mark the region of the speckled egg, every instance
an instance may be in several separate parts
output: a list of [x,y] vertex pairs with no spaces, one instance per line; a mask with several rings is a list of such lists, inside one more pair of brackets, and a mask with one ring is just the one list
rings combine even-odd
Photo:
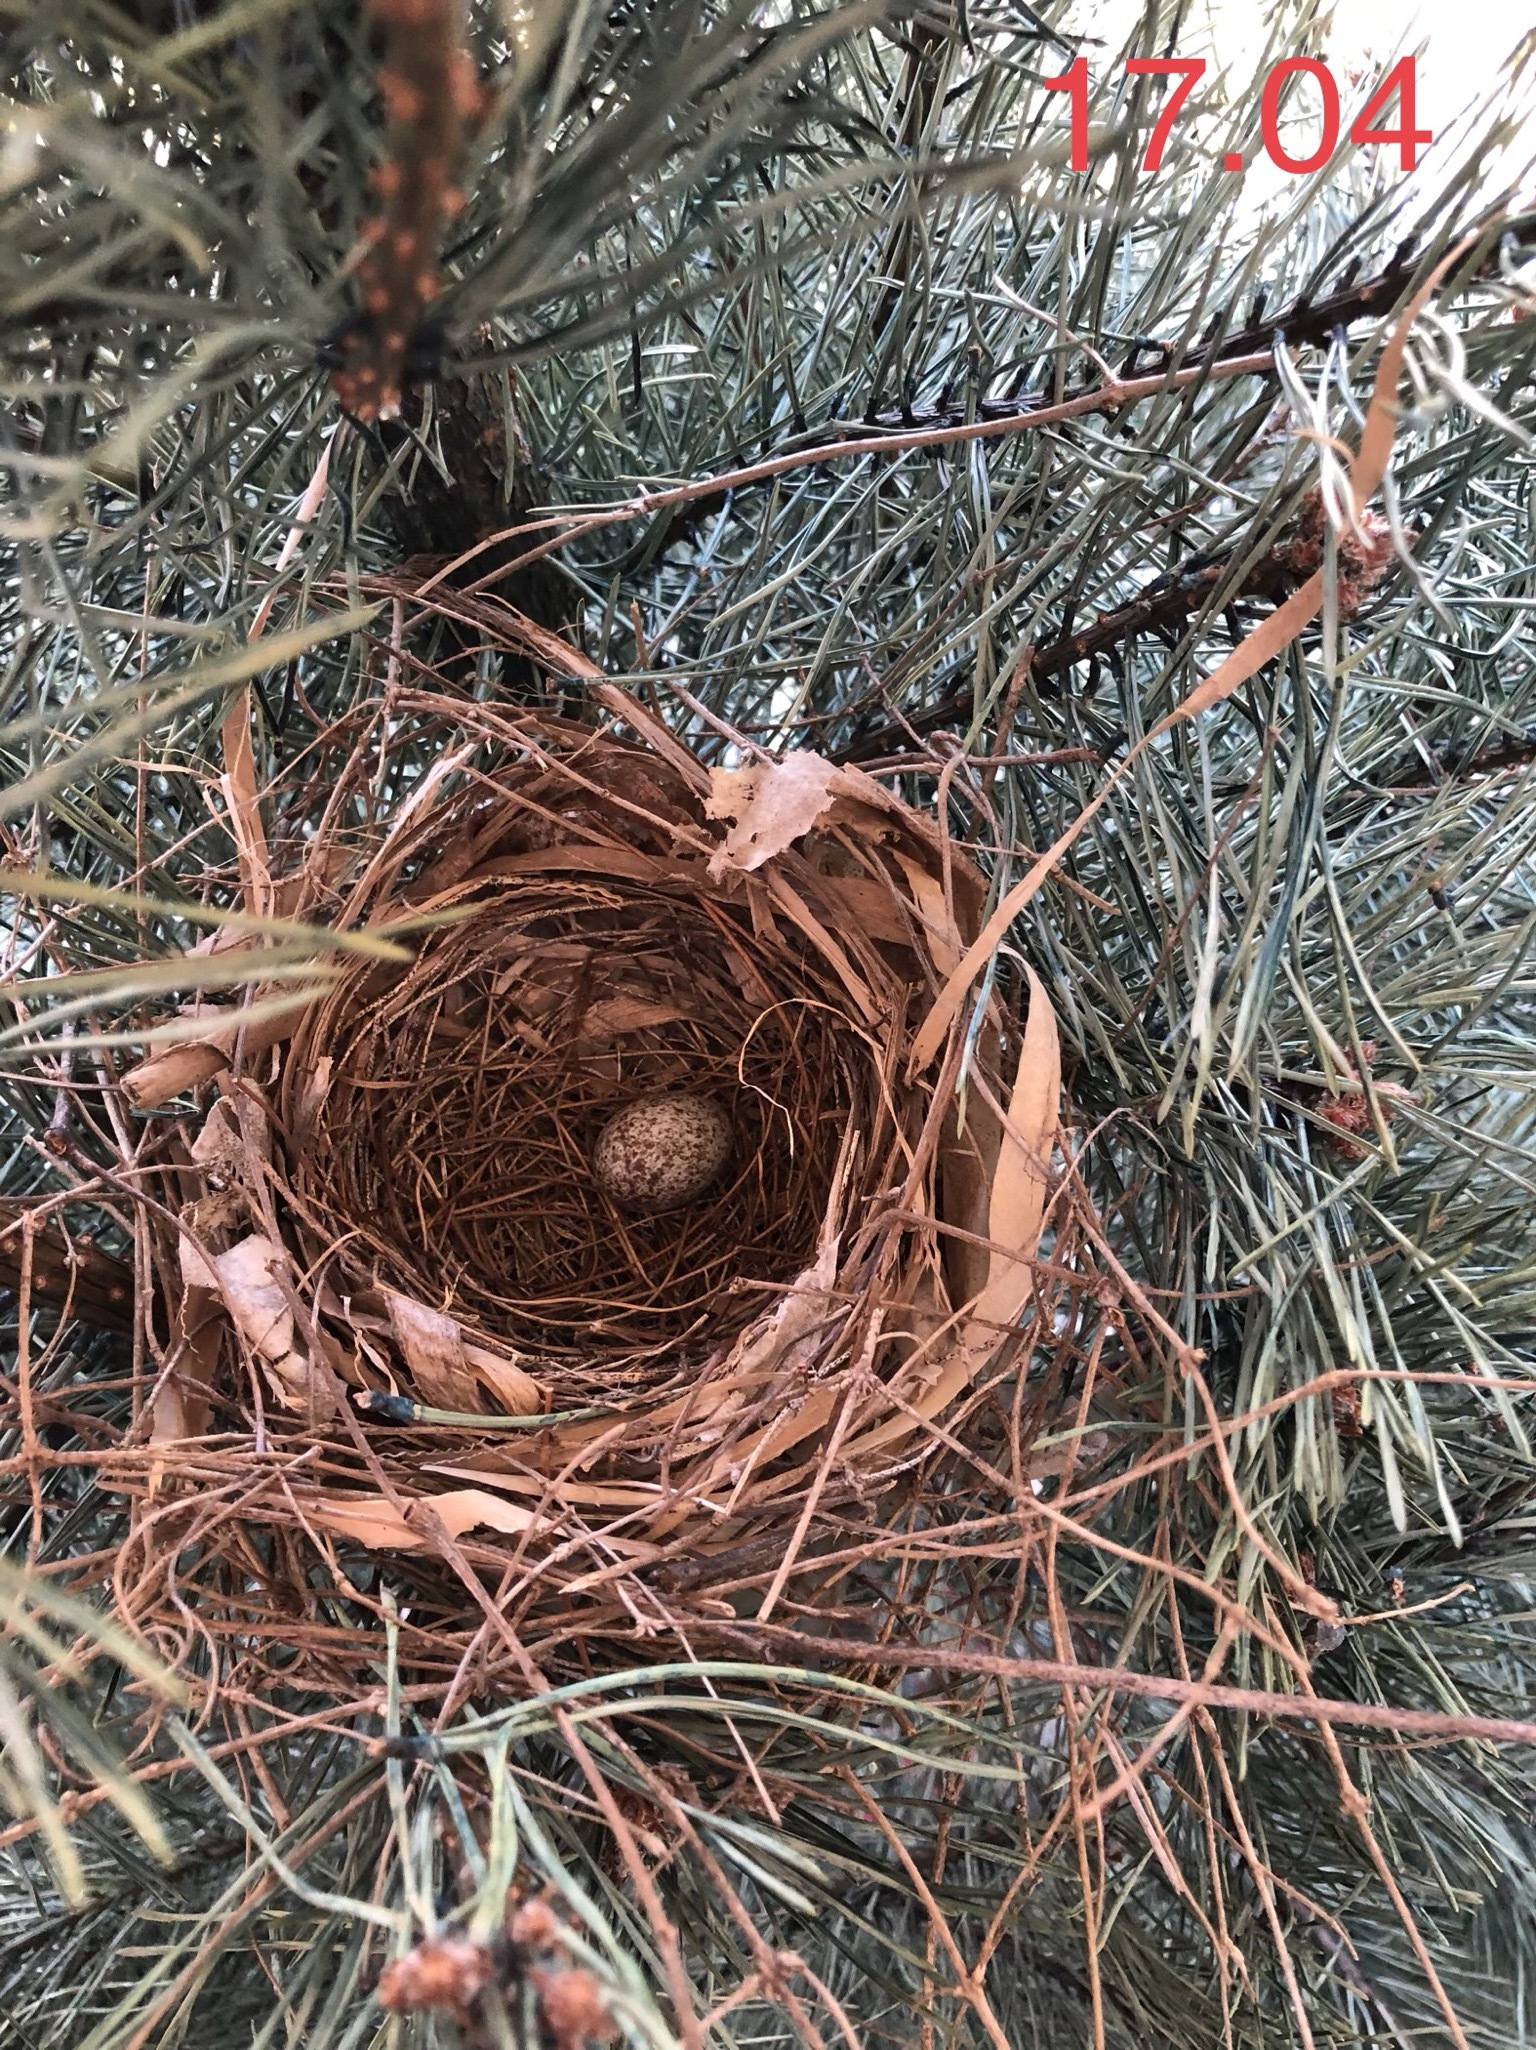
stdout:
[[722,1106],[710,1097],[690,1092],[668,1092],[641,1097],[617,1113],[602,1129],[593,1152],[593,1169],[598,1184],[618,1206],[638,1216],[658,1215],[685,1205],[703,1194],[719,1176],[731,1151],[732,1123]]

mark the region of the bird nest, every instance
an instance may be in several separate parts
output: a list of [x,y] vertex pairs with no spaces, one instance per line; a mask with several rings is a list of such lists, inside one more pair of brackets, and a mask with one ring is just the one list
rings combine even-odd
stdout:
[[[610,721],[602,728],[397,692],[388,717],[347,731],[267,808],[273,834],[245,864],[287,919],[337,936],[298,988],[254,975],[245,1009],[199,1017],[125,1079],[140,1110],[193,1091],[202,1107],[167,1163],[160,1264],[167,1331],[147,1442],[107,1458],[107,1474],[139,1497],[145,1555],[169,1543],[232,1638],[280,1630],[324,1664],[361,1655],[382,1563],[408,1586],[417,1671],[451,1672],[491,1608],[528,1638],[582,1643],[663,1624],[686,1583],[722,1623],[744,1608],[727,1587],[732,1562],[768,1560],[779,1590],[831,1553],[850,1504],[869,1506],[964,1426],[969,1404],[1019,1383],[1018,1354],[1051,1313],[1038,1282],[1059,1081],[1052,1013],[1034,978],[1023,1032],[997,994],[956,1016],[925,1066],[913,1045],[942,992],[963,982],[987,889],[940,825],[865,776],[807,754],[706,769],[648,711],[602,686]],[[682,1106],[723,1137],[701,1186],[657,1205],[604,1179],[599,1140],[633,1105]],[[677,1168],[676,1136],[663,1129],[657,1171]]]

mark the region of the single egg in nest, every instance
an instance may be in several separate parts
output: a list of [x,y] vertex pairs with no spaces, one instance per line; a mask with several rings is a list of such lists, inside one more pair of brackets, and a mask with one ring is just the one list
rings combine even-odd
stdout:
[[715,1182],[729,1157],[733,1135],[731,1121],[722,1106],[709,1096],[688,1092],[668,1092],[641,1097],[617,1113],[601,1130],[592,1154],[593,1171],[600,1187],[618,1206],[638,1216],[659,1215],[694,1201]]

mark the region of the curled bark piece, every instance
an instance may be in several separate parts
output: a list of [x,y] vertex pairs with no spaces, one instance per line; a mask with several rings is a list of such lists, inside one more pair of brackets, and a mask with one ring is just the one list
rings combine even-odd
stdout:
[[135,1110],[149,1111],[208,1081],[229,1066],[238,1049],[249,1057],[268,1050],[289,1036],[299,1015],[313,1001],[316,991],[304,990],[231,1011],[228,1007],[198,1006],[188,1014],[189,1035],[178,1042],[164,1045],[123,1075],[121,1087]]

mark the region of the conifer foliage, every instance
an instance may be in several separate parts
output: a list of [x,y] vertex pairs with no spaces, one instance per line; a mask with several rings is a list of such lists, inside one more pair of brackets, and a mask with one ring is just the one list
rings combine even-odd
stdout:
[[[757,2044],[1208,2050],[1533,2042],[1532,1599],[1532,789],[1536,771],[1536,217],[1521,211],[1534,48],[1515,52],[1482,108],[1406,177],[1378,144],[1266,183],[1259,89],[1276,61],[1324,47],[1311,0],[1276,0],[1251,74],[1209,67],[1151,173],[1143,162],[1165,84],[1125,58],[1212,53],[1189,6],[1150,0],[1121,49],[1077,6],[622,0],[68,0],[0,9],[0,835],[0,1338],[6,1553],[0,1591],[0,2037],[79,2050]],[[640,1088],[708,1094],[705,1193],[647,1209],[594,1168],[609,1119]],[[1074,172],[1062,74],[1088,59],[1090,169]]]

